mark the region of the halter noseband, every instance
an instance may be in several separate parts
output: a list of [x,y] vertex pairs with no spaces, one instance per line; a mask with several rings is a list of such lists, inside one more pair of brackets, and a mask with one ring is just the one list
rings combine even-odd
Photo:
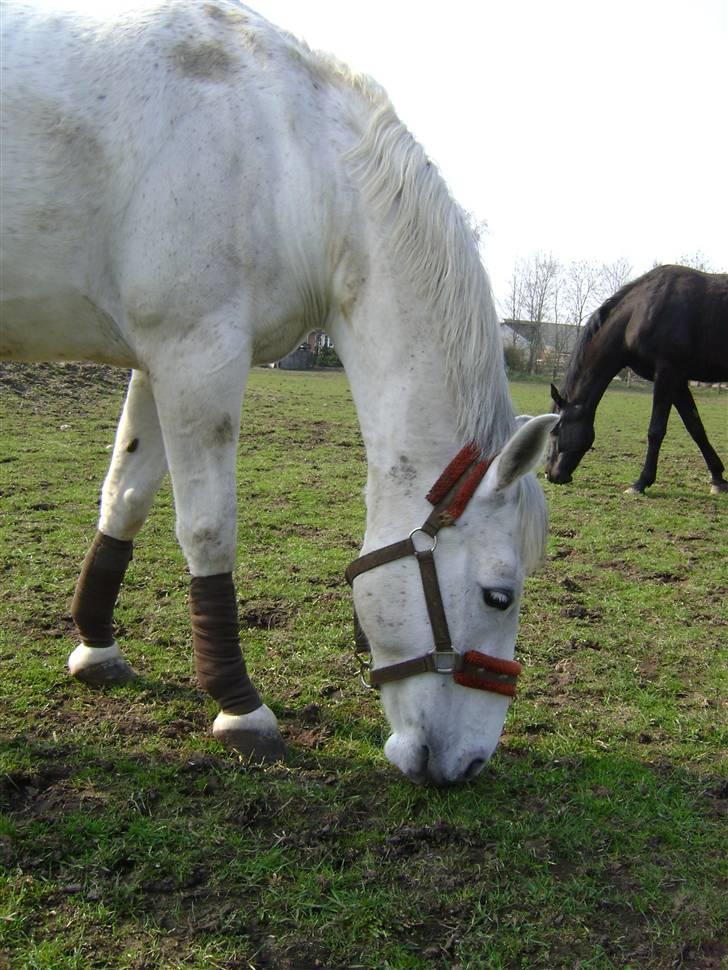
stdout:
[[[518,662],[505,660],[472,650],[460,654],[452,645],[436,570],[434,555],[439,529],[453,525],[463,512],[496,456],[480,460],[480,451],[473,443],[461,450],[447,467],[426,497],[434,508],[422,526],[412,531],[408,538],[363,555],[350,564],[345,573],[347,581],[352,586],[355,578],[364,572],[408,556],[414,556],[418,563],[434,641],[434,650],[419,657],[382,667],[372,669],[368,660],[360,659],[363,684],[372,688],[424,672],[452,675],[455,682],[463,686],[497,693],[511,697],[515,696],[516,680],[522,669]],[[354,610],[355,648],[358,655],[371,655],[370,645]]]

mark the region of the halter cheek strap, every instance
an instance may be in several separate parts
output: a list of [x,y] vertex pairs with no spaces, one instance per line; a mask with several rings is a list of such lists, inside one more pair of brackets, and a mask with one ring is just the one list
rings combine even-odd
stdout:
[[[439,529],[453,525],[462,514],[496,456],[480,460],[478,448],[472,444],[462,449],[448,466],[427,495],[427,500],[435,507],[421,527],[412,531],[408,538],[363,555],[349,565],[344,575],[351,586],[356,577],[379,566],[411,556],[417,559],[434,641],[434,650],[419,657],[382,667],[372,669],[368,661],[362,659],[362,680],[367,687],[375,687],[422,673],[430,672],[451,676],[460,685],[513,697],[516,689],[516,680],[522,668],[519,663],[498,658],[473,650],[461,653],[453,649],[436,569],[434,554]],[[370,644],[354,610],[355,647],[358,654],[371,654]]]

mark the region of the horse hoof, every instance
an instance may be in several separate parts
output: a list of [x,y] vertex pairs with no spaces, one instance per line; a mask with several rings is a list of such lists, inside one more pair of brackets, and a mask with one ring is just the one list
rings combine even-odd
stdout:
[[279,731],[275,716],[265,704],[248,715],[236,715],[219,712],[213,724],[213,736],[225,747],[234,751],[254,763],[274,763],[284,761],[287,753],[285,744]]
[[634,486],[631,486],[624,491],[624,495],[639,496],[644,496],[644,491],[639,489]]
[[711,484],[710,495],[716,495],[728,492],[728,482],[720,482]]
[[71,653],[68,659],[68,665],[71,676],[83,683],[92,687],[122,686],[136,679],[137,675],[133,669],[125,660],[117,644],[115,642],[112,646],[104,648],[94,648],[81,644]]

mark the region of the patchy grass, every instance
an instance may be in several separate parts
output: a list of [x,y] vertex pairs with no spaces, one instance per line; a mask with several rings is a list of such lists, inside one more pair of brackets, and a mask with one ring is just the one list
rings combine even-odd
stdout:
[[[350,596],[341,576],[363,533],[364,457],[344,376],[255,370],[246,402],[239,463],[240,561],[236,573],[245,646],[254,677],[281,721],[293,754],[287,766],[251,769],[219,749],[207,734],[215,710],[193,681],[184,565],[174,540],[170,490],[163,489],[137,547],[116,616],[127,655],[143,676],[128,688],[94,692],[68,679],[63,665],[73,642],[68,610],[77,570],[95,530],[94,509],[123,395],[123,375],[102,368],[15,368],[3,370],[0,457],[2,571],[0,649],[0,966],[61,970],[96,968],[328,968],[456,968],[719,968],[727,959],[725,674],[728,496],[710,497],[702,459],[675,418],[666,439],[656,484],[642,500],[621,495],[641,466],[651,399],[643,391],[610,391],[598,412],[596,450],[584,460],[571,487],[546,486],[553,525],[546,568],[530,581],[523,611],[519,655],[527,667],[498,755],[474,785],[453,791],[419,790],[390,770],[380,750],[387,729],[376,699],[359,689],[350,652]],[[697,400],[708,432],[721,455],[728,456],[728,396],[701,390]],[[533,413],[549,408],[546,386],[518,383],[511,390],[520,409]]]

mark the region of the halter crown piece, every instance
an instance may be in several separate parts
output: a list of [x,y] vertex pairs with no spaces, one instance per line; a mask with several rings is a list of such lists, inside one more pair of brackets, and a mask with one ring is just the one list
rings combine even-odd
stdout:
[[434,555],[439,529],[454,525],[463,512],[497,455],[482,460],[477,445],[469,444],[460,451],[445,469],[425,498],[435,507],[422,526],[412,531],[408,538],[363,555],[350,564],[345,573],[347,581],[352,587],[355,578],[364,572],[408,556],[414,556],[418,563],[434,641],[434,650],[419,657],[379,668],[371,668],[369,660],[363,659],[362,655],[371,655],[370,645],[354,610],[355,648],[360,660],[363,684],[371,688],[426,672],[452,676],[455,682],[463,686],[515,697],[516,680],[522,669],[518,662],[500,659],[475,650],[459,653],[452,645],[436,570]]

